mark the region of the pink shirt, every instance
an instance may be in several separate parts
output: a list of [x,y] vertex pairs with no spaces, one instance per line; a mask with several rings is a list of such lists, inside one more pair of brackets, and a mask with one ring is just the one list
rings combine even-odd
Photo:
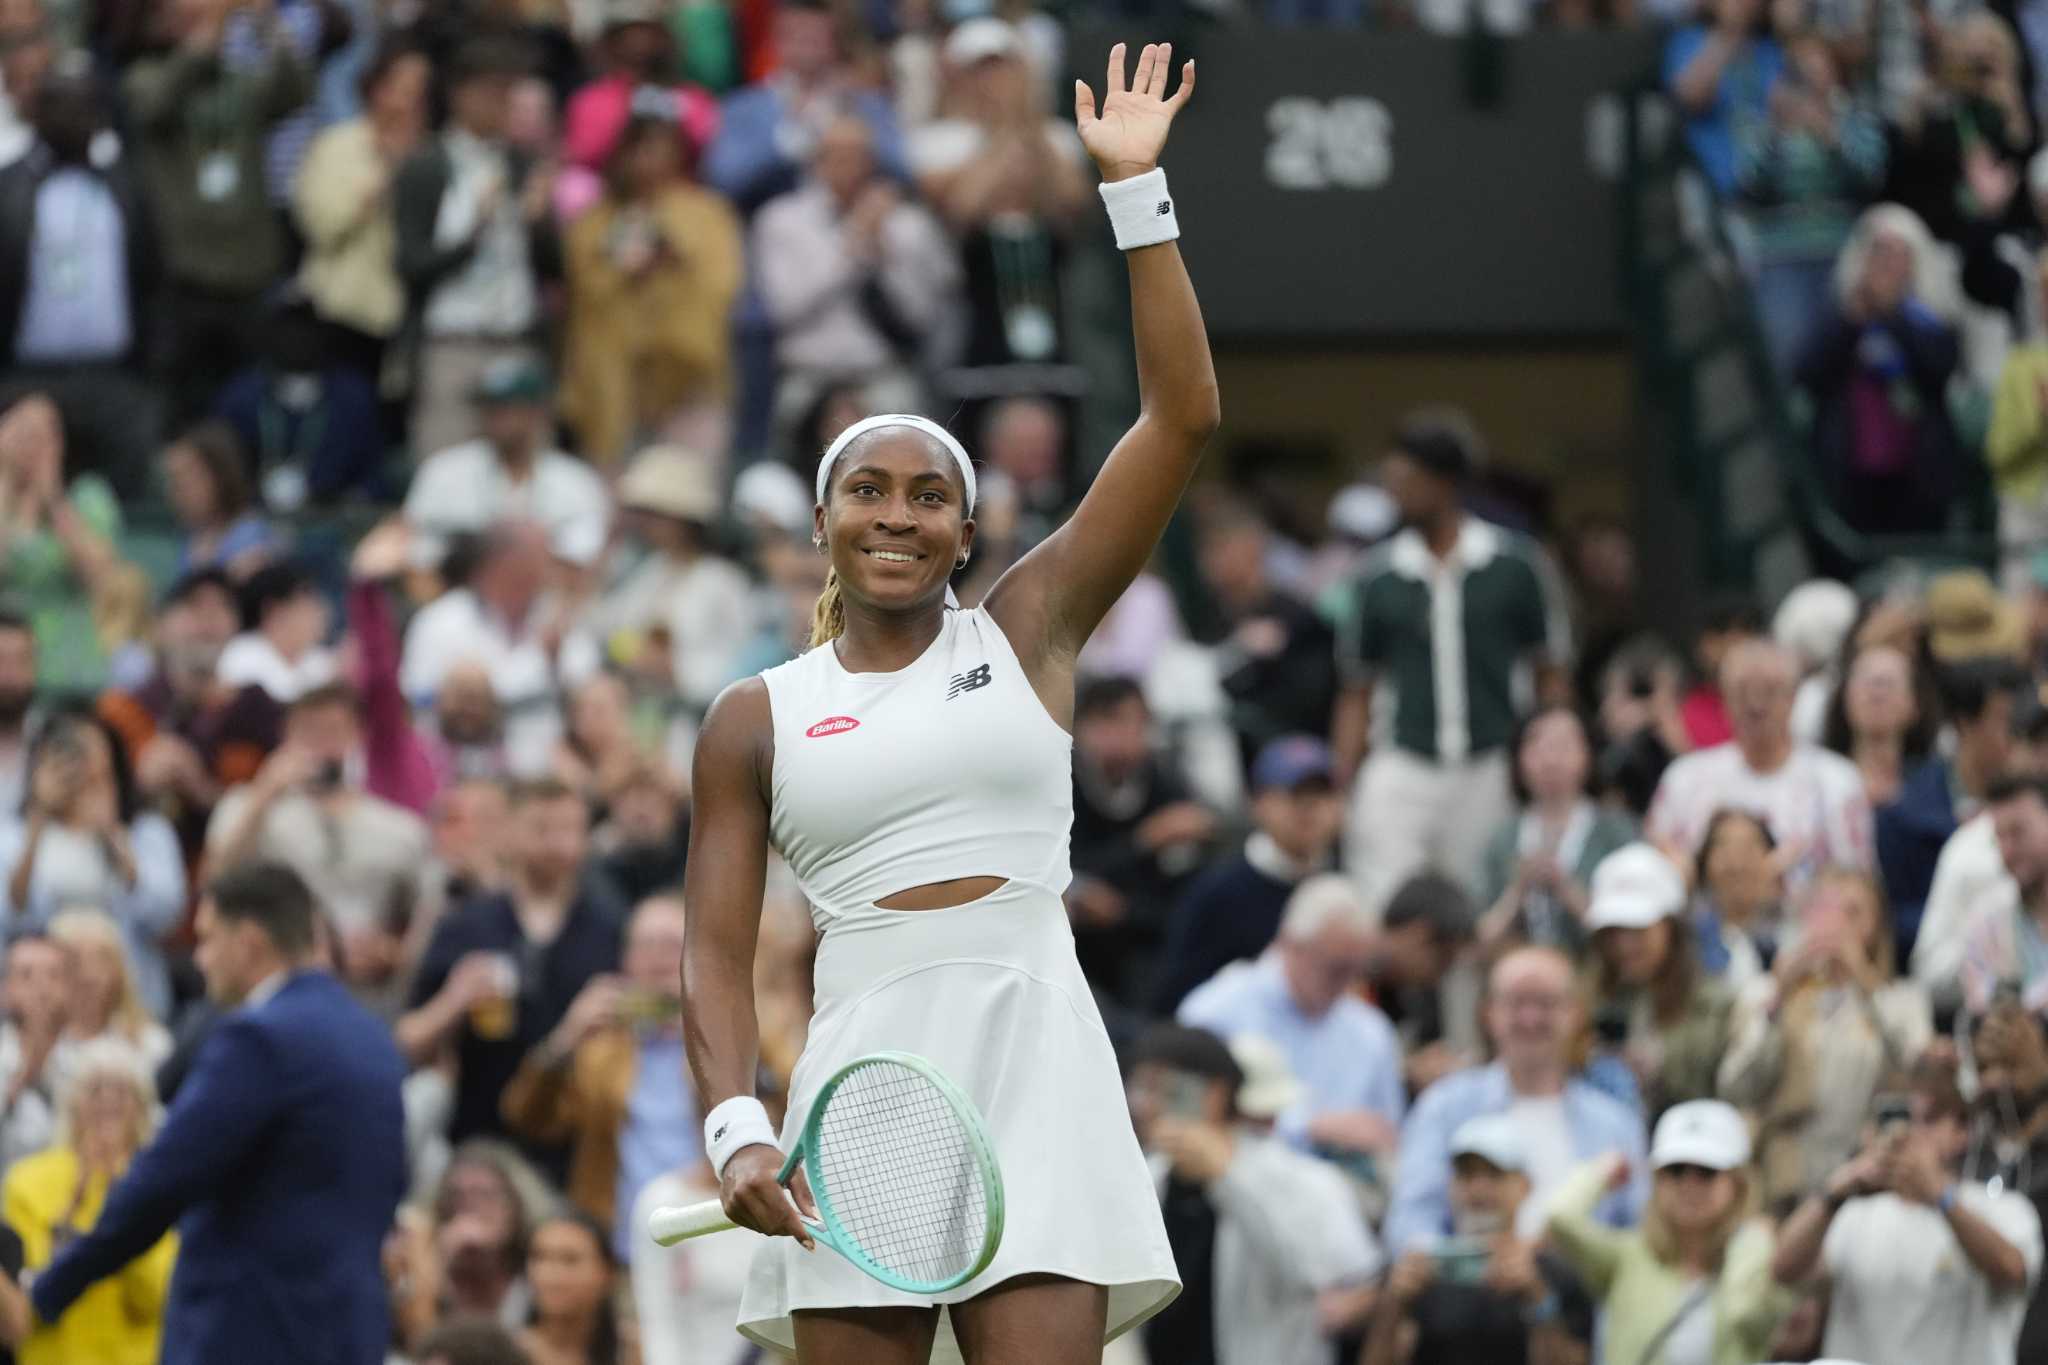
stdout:
[[[564,119],[563,154],[568,164],[602,172],[630,119],[633,96],[642,84],[623,74],[613,74],[585,86],[570,99]],[[689,154],[692,159],[707,146],[718,130],[720,110],[716,98],[693,84],[666,87],[675,97],[678,117],[689,142]]]

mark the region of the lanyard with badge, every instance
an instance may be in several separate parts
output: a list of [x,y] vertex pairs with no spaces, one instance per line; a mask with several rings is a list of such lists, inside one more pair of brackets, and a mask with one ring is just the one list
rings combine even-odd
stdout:
[[218,205],[234,196],[241,185],[241,169],[234,150],[242,114],[241,82],[229,77],[207,93],[194,97],[189,104],[185,123],[194,143],[202,149],[197,159],[195,189],[201,201]]

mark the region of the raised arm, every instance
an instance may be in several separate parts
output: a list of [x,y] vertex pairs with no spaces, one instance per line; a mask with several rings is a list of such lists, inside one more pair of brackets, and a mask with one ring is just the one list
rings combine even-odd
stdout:
[[[691,910],[685,930],[682,976],[682,1015],[685,1048],[696,1096],[707,1114],[728,1100],[754,1096],[760,1037],[752,982],[765,880],[773,748],[772,716],[765,682],[753,677],[727,687],[709,709],[693,757],[693,810],[683,892]],[[810,1243],[795,1209],[775,1179],[783,1155],[764,1141],[733,1150],[721,1173],[721,1197],[733,1221],[765,1233],[791,1235]]]
[[[988,595],[987,605],[1027,663],[1069,668],[1082,645],[1150,558],[1219,420],[1219,398],[1206,332],[1192,285],[1175,243],[1168,241],[1127,251],[1141,407],[1138,421],[1117,444],[1071,519],[1005,573]],[[1076,81],[1076,118],[1081,139],[1109,183],[1131,179],[1154,170],[1173,120],[1194,89],[1194,63],[1183,66],[1180,88],[1168,99],[1171,45],[1147,45],[1127,89],[1124,82],[1126,51],[1120,43],[1110,53],[1107,90],[1099,109],[1086,83]]]

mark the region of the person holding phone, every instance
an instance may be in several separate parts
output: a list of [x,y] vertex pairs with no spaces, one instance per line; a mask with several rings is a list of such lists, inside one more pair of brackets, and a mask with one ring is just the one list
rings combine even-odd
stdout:
[[2039,1278],[2043,1256],[2042,1221],[2024,1193],[1960,1179],[1969,1142],[1968,1109],[1947,1069],[1929,1066],[1918,1072],[1906,1105],[1881,1101],[1862,1150],[1832,1173],[1822,1191],[1808,1198],[1782,1228],[1772,1270],[1780,1284],[1790,1286],[1824,1278],[1831,1295],[1822,1355],[1878,1365],[1917,1365],[1934,1360],[1963,1365],[2004,1365],[2019,1358],[2018,1341],[2032,1286]]
[[684,903],[671,895],[643,900],[627,925],[621,972],[592,976],[561,1021],[524,1059],[500,1098],[500,1111],[510,1131],[537,1142],[571,1144],[567,1193],[573,1203],[614,1230],[613,1248],[627,1259],[638,1249],[630,1216],[643,1186],[656,1177],[701,1162],[700,1112],[683,1063],[678,993],[685,918]]
[[[1582,1365],[1590,1359],[1594,1308],[1573,1271],[1558,1256],[1514,1232],[1518,1216],[1531,1191],[1526,1144],[1521,1128],[1505,1113],[1467,1119],[1453,1134],[1450,1197],[1453,1216],[1453,1236],[1407,1252],[1394,1266],[1374,1315],[1360,1365]],[[1405,1324],[1413,1324],[1413,1341],[1406,1341]]]

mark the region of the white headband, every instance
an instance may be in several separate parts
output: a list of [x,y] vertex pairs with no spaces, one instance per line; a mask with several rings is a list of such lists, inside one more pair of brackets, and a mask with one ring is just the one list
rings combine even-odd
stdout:
[[819,463],[816,476],[816,501],[823,504],[832,471],[838,458],[854,440],[872,431],[888,428],[909,428],[927,435],[939,442],[955,461],[964,484],[967,509],[971,514],[977,499],[977,481],[970,458],[959,442],[941,426],[923,417],[909,414],[881,414],[866,418],[850,426],[831,443]]

